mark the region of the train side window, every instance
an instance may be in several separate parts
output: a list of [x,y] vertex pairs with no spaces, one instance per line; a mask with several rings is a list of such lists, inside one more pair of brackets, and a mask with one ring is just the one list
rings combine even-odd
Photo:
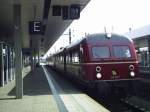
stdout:
[[55,58],[57,63],[57,60],[58,62],[57,56]]
[[57,62],[59,62],[59,56],[57,56]]
[[59,63],[59,56],[57,56],[57,60]]
[[57,57],[58,63],[59,61],[59,54]]
[[69,63],[70,63],[70,54],[68,52],[66,55],[66,62]]
[[79,63],[79,56],[77,52],[75,52],[72,54],[73,60],[74,63]]
[[72,61],[72,52],[69,52],[70,60],[71,63]]
[[60,59],[60,61],[63,62],[63,56],[61,54]]
[[60,62],[60,55],[58,55],[58,62]]
[[57,63],[57,56],[55,56],[55,60]]
[[67,53],[66,56],[66,62],[69,62],[69,57]]

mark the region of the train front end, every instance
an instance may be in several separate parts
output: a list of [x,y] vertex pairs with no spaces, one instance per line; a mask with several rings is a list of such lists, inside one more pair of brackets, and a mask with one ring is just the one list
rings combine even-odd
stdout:
[[87,63],[85,65],[86,71],[86,75],[88,80],[96,82],[99,81],[115,81],[130,80],[134,80],[139,78],[139,70],[137,58],[134,46],[132,41],[129,39],[125,37],[119,35],[113,34],[109,37],[108,38],[106,34],[103,34],[99,35],[95,35],[91,37],[93,38],[89,38],[88,43],[89,55],[89,59]]

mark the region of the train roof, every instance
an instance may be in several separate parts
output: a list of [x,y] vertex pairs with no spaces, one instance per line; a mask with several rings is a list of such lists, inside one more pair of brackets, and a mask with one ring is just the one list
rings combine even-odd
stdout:
[[86,39],[84,38],[86,37],[82,38],[75,42],[67,46],[66,45],[66,49],[68,49],[75,46],[79,44]]
[[103,41],[101,42],[105,41],[109,41],[107,40],[111,41],[115,41],[114,42],[118,41],[131,42],[133,41],[129,38],[122,35],[117,34],[113,33],[110,34],[106,33],[95,33],[97,34],[92,34],[87,36],[83,38],[68,46],[65,48],[68,49],[78,45],[84,41],[86,41],[88,43],[89,42],[90,43],[94,43],[99,41]]
[[87,41],[91,42],[104,41],[109,41],[114,42],[118,41],[127,42],[131,42],[133,41],[129,38],[125,37],[125,36],[113,33],[99,33],[90,35],[86,38],[87,40]]
[[98,33],[96,34],[87,35],[86,37],[82,38],[79,40],[61,49],[56,53],[54,54],[58,54],[62,52],[66,49],[71,49],[75,48],[80,45],[80,44],[85,42],[90,43],[95,43],[99,41],[103,42],[104,41],[109,41],[107,40],[111,41],[115,41],[114,42],[118,41],[131,42],[133,41],[131,39],[126,37],[122,35],[111,33],[112,34],[102,33]]

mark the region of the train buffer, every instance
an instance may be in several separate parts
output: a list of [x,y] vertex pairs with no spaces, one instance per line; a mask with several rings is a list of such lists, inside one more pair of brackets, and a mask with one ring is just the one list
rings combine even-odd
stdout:
[[13,87],[13,81],[12,83],[0,88],[0,112],[111,112],[108,110],[100,104],[98,103],[87,95],[82,92],[81,92],[66,81],[66,83],[62,78],[61,81],[57,75],[54,78],[54,72],[48,69],[44,66],[41,67],[38,67],[34,72],[30,73],[24,77],[23,82],[24,80],[24,94],[23,99],[16,99],[15,96],[15,87]]

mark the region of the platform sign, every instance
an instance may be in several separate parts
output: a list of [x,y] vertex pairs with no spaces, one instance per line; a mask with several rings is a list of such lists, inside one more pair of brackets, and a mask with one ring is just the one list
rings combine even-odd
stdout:
[[42,32],[42,25],[41,21],[30,21],[29,24],[29,34],[33,34],[34,35],[43,33]]
[[79,5],[71,5],[70,8],[70,19],[79,19],[80,17],[80,10],[81,10]]

